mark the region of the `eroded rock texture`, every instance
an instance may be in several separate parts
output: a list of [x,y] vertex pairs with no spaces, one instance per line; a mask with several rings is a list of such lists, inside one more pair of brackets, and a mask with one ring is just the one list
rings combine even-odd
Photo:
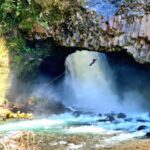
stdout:
[[45,30],[35,28],[32,35],[36,38],[46,37],[49,36],[54,38],[59,45],[81,47],[85,49],[96,51],[110,51],[127,50],[131,54],[132,54],[136,61],[141,63],[150,62],[150,22],[150,0],[126,0],[119,9],[115,16],[106,21],[103,16],[93,11],[83,8],[79,11],[70,17],[67,21],[56,27],[50,27]]

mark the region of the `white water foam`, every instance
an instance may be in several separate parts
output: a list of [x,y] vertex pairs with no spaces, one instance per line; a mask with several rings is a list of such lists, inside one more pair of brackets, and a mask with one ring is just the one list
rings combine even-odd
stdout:
[[122,133],[118,135],[104,140],[104,144],[101,146],[105,146],[103,147],[108,146],[112,146],[112,145],[120,143],[120,142],[132,140],[135,138],[143,137],[145,134],[144,132],[140,131],[141,132],[127,133]]
[[[102,118],[96,115],[94,116],[86,115],[82,115],[79,117],[75,117],[71,114],[67,113],[65,114],[52,116],[46,119],[33,120],[29,121],[23,121],[14,123],[10,123],[5,125],[1,125],[0,132],[4,132],[4,131],[12,135],[21,130],[35,130],[46,131],[49,133],[53,132],[53,130],[56,130],[55,134],[63,133],[64,135],[68,134],[69,135],[84,134],[84,135],[88,134],[99,135],[104,135],[104,137],[100,144],[95,145],[98,146],[104,146],[111,145],[119,143],[123,141],[131,140],[135,138],[143,137],[146,133],[150,131],[150,126],[149,122],[138,122],[136,119],[140,117],[137,115],[129,116],[127,117],[132,117],[133,121],[125,121],[120,119],[119,123],[107,121],[108,122],[98,122],[97,120]],[[148,128],[138,131],[137,128],[142,125],[148,126],[146,127]],[[146,113],[142,115],[144,120],[144,118],[148,120],[148,113],[147,115]],[[59,143],[51,143],[58,145],[67,143],[63,141]],[[105,134],[106,135],[110,135],[110,139],[108,136],[105,137]],[[86,123],[90,123],[87,126]]]
[[[107,112],[115,111],[120,112],[137,112],[142,111],[141,102],[142,104],[142,98],[139,94],[135,93],[125,93],[124,97],[124,101],[120,100],[118,96],[113,92],[115,85],[112,85],[113,75],[113,74],[107,62],[105,55],[94,52],[83,51],[81,52],[77,52],[69,56],[66,61],[66,67],[68,71],[67,73],[66,71],[66,78],[65,82],[66,86],[66,92],[68,95],[70,94],[65,102],[66,105],[72,105],[76,107],[84,109],[87,111],[102,112],[102,113]],[[94,60],[92,59],[96,59],[96,61],[92,66],[88,65]],[[70,91],[72,92],[68,92],[68,88]]]
[[16,122],[12,123],[9,123],[2,125],[1,124],[0,131],[4,131],[17,130],[22,130],[31,129],[35,129],[44,128],[42,129],[49,127],[53,127],[57,125],[61,125],[65,122],[62,120],[53,120],[45,119],[41,119],[39,120],[23,121]]
[[63,130],[66,132],[64,133],[73,134],[83,133],[84,135],[84,133],[89,134],[89,133],[92,134],[98,134],[107,135],[111,135],[115,133],[120,133],[120,131],[108,130],[105,129],[97,126],[82,126],[78,127],[71,127],[67,129]]

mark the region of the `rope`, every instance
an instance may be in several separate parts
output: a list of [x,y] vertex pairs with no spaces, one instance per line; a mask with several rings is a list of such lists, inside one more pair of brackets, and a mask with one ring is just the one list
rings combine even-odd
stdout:
[[56,81],[66,73],[64,72],[62,73],[56,77],[52,80],[48,81],[45,85],[46,86],[50,85],[54,82]]

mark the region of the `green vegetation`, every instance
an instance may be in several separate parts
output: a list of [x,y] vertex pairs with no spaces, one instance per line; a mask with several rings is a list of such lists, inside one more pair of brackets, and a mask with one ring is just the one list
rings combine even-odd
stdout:
[[[10,89],[10,84],[9,79],[10,75],[15,76],[18,80],[27,84],[31,82],[35,82],[32,80],[35,79],[38,74],[38,69],[42,59],[46,57],[49,53],[48,49],[44,48],[36,47],[32,48],[32,46],[27,48],[27,40],[34,40],[32,33],[36,31],[36,33],[43,33],[47,27],[52,27],[54,28],[59,25],[66,22],[70,17],[75,14],[75,12],[79,11],[81,6],[84,4],[84,0],[0,0],[0,84],[0,107],[2,116],[0,118],[30,118],[32,114],[26,114],[20,113],[16,114],[11,112],[4,103],[9,103],[9,101],[13,101],[15,99],[8,99],[8,101],[5,99],[8,91]],[[11,86],[14,90],[15,87]]]
[[33,28],[34,24],[39,23],[43,25],[56,25],[62,22],[77,10],[79,8],[76,6],[80,6],[83,5],[84,0],[75,1],[77,0],[16,0],[1,0],[0,3],[0,28],[0,34],[2,35],[9,32],[14,29],[20,29],[24,31],[29,31]]
[[38,67],[40,63],[39,59],[46,57],[48,54],[48,50],[44,49],[41,49],[37,47],[33,49],[34,48],[31,48],[27,47],[25,41],[22,36],[17,36],[19,37],[12,37],[8,39],[8,42],[9,52],[12,59],[11,63],[11,67],[14,71],[18,79],[19,79],[25,82],[29,81],[35,78],[38,72]]
[[[0,35],[3,37],[7,37],[5,38],[7,41],[7,45],[9,49],[9,56],[11,59],[11,65],[10,67],[16,70],[17,77],[24,79],[27,79],[27,77],[34,78],[34,76],[37,70],[37,65],[39,65],[39,62],[35,61],[45,56],[47,56],[47,52],[45,50],[41,50],[38,48],[34,49],[26,47],[26,41],[30,36],[32,39],[32,33],[35,28],[37,33],[38,31],[39,33],[46,28],[51,26],[54,27],[68,20],[68,18],[72,16],[75,12],[79,10],[82,5],[84,4],[84,0],[1,0],[0,3]],[[34,69],[34,74],[33,72]]]
[[[36,12],[33,10],[36,10],[32,8],[32,4],[29,3],[29,1],[23,0],[2,0],[0,3],[0,12],[1,10],[0,18],[1,34],[3,34],[8,32],[12,30],[14,29],[12,28],[18,28],[29,29],[30,26],[30,30],[31,29],[38,11],[38,8]],[[22,26],[25,24],[26,22],[26,26]]]

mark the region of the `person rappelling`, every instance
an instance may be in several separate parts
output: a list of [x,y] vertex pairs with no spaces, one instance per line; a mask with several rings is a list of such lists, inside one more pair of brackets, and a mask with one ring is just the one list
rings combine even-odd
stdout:
[[97,60],[98,59],[93,59],[93,61],[88,65],[91,66],[97,61]]

